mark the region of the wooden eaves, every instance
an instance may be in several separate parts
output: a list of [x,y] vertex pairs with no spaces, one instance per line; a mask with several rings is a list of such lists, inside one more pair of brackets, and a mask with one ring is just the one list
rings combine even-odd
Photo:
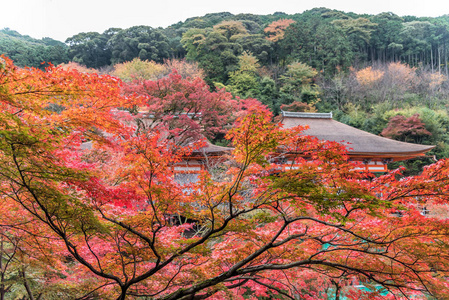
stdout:
[[332,119],[332,113],[316,113],[294,112],[288,112],[282,111],[282,122],[285,128],[291,128],[299,125],[304,126],[308,125],[309,129],[305,130],[303,134],[314,136],[321,140],[333,141],[341,143],[347,146],[349,157],[353,160],[362,161],[366,160],[386,162],[395,161],[400,161],[422,156],[436,146],[430,145],[424,145],[402,142],[375,135],[342,123]]

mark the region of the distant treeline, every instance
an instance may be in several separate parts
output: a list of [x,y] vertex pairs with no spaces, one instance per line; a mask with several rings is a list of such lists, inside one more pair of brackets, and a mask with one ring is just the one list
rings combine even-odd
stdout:
[[229,78],[229,73],[238,69],[238,56],[247,51],[254,55],[262,66],[285,66],[294,61],[298,60],[330,76],[339,70],[344,70],[352,66],[363,66],[377,62],[401,61],[413,66],[422,66],[448,74],[449,16],[434,18],[420,18],[412,16],[400,17],[391,13],[384,13],[373,15],[349,13],[323,8],[318,8],[292,15],[281,13],[265,15],[218,13],[188,19],[165,28],[154,28],[147,26],[135,26],[127,29],[111,28],[102,33],[94,32],[80,33],[67,39],[64,44],[49,38],[37,40],[8,29],[0,30],[0,51],[13,59],[17,65],[39,67],[42,61],[50,61],[55,64],[72,60],[88,67],[96,69],[130,60],[137,57],[143,60],[152,60],[159,62],[169,58],[185,58],[198,61],[206,73],[209,82],[215,81],[225,83]]
[[66,62],[70,60],[68,53],[69,47],[63,43],[50,38],[45,38],[38,40],[26,35],[22,35],[16,31],[7,28],[0,30],[0,54],[4,54],[14,60],[15,64],[19,66],[25,66],[41,68],[43,66],[43,62],[51,62],[56,65]]

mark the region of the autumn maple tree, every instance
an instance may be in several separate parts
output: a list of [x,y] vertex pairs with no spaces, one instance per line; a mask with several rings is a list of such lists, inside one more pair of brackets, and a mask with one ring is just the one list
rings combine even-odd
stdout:
[[382,131],[381,135],[389,138],[401,140],[408,142],[417,139],[422,136],[428,136],[432,135],[425,127],[425,125],[420,118],[419,114],[415,114],[408,118],[402,115],[397,115],[391,118],[386,128]]
[[265,28],[264,31],[267,35],[267,39],[273,42],[276,42],[283,39],[284,37],[285,31],[288,26],[296,22],[290,19],[279,19],[281,20],[274,21]]
[[[444,160],[427,167],[420,176],[402,177],[399,170],[376,178],[358,171],[356,165],[348,161],[344,146],[334,142],[324,142],[302,134],[303,128],[284,129],[271,121],[270,111],[255,102],[242,113],[227,134],[233,146],[224,164],[219,164],[201,172],[196,182],[181,184],[175,180],[174,167],[203,145],[201,141],[184,145],[167,138],[166,128],[155,126],[138,127],[143,116],[116,109],[130,108],[142,104],[141,94],[124,94],[118,79],[51,67],[44,71],[16,68],[8,58],[2,58],[0,74],[0,158],[1,228],[11,240],[7,245],[24,255],[23,263],[11,264],[12,272],[19,272],[24,265],[27,270],[41,270],[25,274],[35,280],[64,283],[73,288],[68,295],[56,290],[45,290],[45,297],[88,299],[255,299],[263,297],[286,299],[350,298],[354,299],[443,297],[448,294],[448,224],[445,218],[421,215],[422,206],[447,206],[449,161]],[[176,89],[183,80],[174,74],[164,81],[143,85],[149,91],[150,107],[163,118],[172,111],[163,101],[169,97],[184,97],[192,103],[204,95],[217,102],[220,96],[206,94],[200,81],[193,81],[199,90]],[[29,286],[29,299],[44,293]],[[0,251],[4,261],[15,252]]]
[[240,110],[248,105],[246,101],[233,98],[231,94],[222,89],[212,93],[205,81],[200,78],[182,77],[175,69],[169,75],[159,80],[136,80],[125,85],[123,90],[127,96],[134,97],[143,113],[147,113],[146,121],[138,123],[141,127],[152,128],[164,132],[168,138],[177,138],[179,145],[202,137],[213,138],[226,132],[225,126],[231,124]]

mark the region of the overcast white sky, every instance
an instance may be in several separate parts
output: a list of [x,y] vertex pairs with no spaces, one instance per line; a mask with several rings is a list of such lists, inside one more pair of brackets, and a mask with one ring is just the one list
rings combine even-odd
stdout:
[[165,27],[191,17],[201,16],[207,13],[228,11],[234,14],[242,13],[269,14],[279,11],[290,14],[297,13],[316,7],[325,7],[350,12],[374,14],[390,11],[399,15],[429,16],[434,17],[449,14],[449,1],[445,0],[317,0],[226,0],[219,1],[211,0],[72,0],[0,0],[1,13],[0,18],[0,29],[8,27],[24,35],[29,35],[35,38],[50,37],[62,41],[78,33],[91,31],[102,32],[111,27],[126,28],[137,25],[146,25],[154,27]]

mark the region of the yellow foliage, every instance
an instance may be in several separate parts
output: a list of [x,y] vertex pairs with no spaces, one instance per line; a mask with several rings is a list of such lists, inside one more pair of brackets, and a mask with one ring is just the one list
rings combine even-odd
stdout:
[[361,70],[355,72],[355,75],[357,80],[360,85],[365,86],[370,86],[376,82],[377,82],[383,77],[384,73],[383,71],[379,70],[373,70],[372,67],[368,67]]
[[436,73],[432,73],[434,74],[430,74],[430,84],[429,82],[430,88],[434,89],[438,87],[444,82],[448,79],[447,78],[445,75]]
[[188,62],[185,60],[172,59],[166,60],[163,64],[159,64],[153,61],[149,61],[147,60],[143,61],[136,57],[133,61],[123,63],[115,65],[112,75],[118,77],[124,81],[129,82],[135,80],[157,80],[168,75],[170,73],[175,70],[184,78],[199,78],[204,79],[204,72],[196,62]]
[[239,55],[239,63],[240,69],[238,69],[242,72],[249,72],[256,73],[260,66],[258,59],[254,56],[253,56],[251,52],[244,51],[240,57]]
[[239,21],[224,21],[214,26],[213,29],[218,32],[224,36],[229,40],[234,36],[236,35],[240,35],[240,36],[248,34],[247,30],[243,24]]
[[149,61],[147,60],[143,61],[138,58],[136,58],[131,61],[118,64],[115,65],[112,75],[118,77],[124,81],[143,80],[155,80],[159,79],[170,73],[166,65],[159,64],[153,61]]

